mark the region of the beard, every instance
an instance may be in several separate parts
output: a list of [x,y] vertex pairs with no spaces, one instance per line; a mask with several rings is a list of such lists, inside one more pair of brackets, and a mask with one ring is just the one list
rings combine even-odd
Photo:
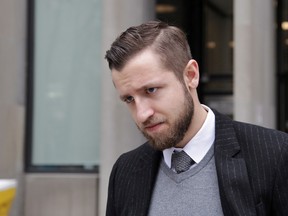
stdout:
[[[168,148],[175,147],[184,137],[191,123],[193,117],[194,111],[194,104],[193,100],[191,96],[186,88],[184,88],[185,99],[184,104],[180,107],[181,109],[178,115],[176,115],[177,117],[172,123],[170,128],[166,131],[162,133],[157,134],[154,136],[149,135],[146,131],[142,130],[137,126],[144,136],[148,139],[150,144],[153,148],[157,150],[161,150],[161,151]],[[153,122],[162,122],[160,121],[162,120],[151,117],[153,118],[147,120],[146,124],[150,124]]]

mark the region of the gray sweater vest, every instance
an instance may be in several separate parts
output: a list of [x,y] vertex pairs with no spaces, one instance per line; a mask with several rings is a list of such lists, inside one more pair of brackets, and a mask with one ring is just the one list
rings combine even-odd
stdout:
[[212,146],[200,163],[183,173],[177,174],[167,167],[163,159],[162,160],[152,196],[149,212],[148,216],[222,216],[223,214],[220,199],[214,156],[214,146]]

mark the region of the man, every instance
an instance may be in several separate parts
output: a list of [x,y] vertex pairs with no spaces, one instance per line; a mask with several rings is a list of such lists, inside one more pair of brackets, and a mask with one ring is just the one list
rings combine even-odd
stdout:
[[199,71],[197,62],[192,59],[189,46],[184,33],[178,28],[156,21],[151,21],[138,26],[129,28],[118,37],[107,52],[105,56],[112,72],[112,79],[122,101],[126,103],[138,128],[149,141],[134,150],[124,154],[118,159],[114,166],[110,178],[106,216],[120,215],[127,216],[156,215],[174,216],[199,215],[226,215],[288,215],[288,134],[261,127],[234,121],[200,103],[197,94],[197,87],[199,83]]

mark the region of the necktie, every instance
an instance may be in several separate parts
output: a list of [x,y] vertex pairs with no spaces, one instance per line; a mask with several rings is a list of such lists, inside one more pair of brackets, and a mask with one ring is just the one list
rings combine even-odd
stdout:
[[177,174],[187,171],[195,162],[193,160],[186,152],[182,150],[182,151],[179,152],[175,151],[173,152],[171,160],[171,168],[175,170]]

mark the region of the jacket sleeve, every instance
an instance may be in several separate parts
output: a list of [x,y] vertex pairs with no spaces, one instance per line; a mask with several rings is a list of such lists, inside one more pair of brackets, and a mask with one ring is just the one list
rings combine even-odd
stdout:
[[288,209],[288,139],[286,135],[286,141],[281,151],[281,155],[279,156],[277,165],[277,169],[273,194],[272,208],[273,214],[271,215],[287,215]]
[[108,195],[106,209],[106,216],[116,216],[115,201],[115,195],[114,197],[115,191],[115,178],[117,171],[117,163],[115,163],[111,172],[109,180],[108,191]]

